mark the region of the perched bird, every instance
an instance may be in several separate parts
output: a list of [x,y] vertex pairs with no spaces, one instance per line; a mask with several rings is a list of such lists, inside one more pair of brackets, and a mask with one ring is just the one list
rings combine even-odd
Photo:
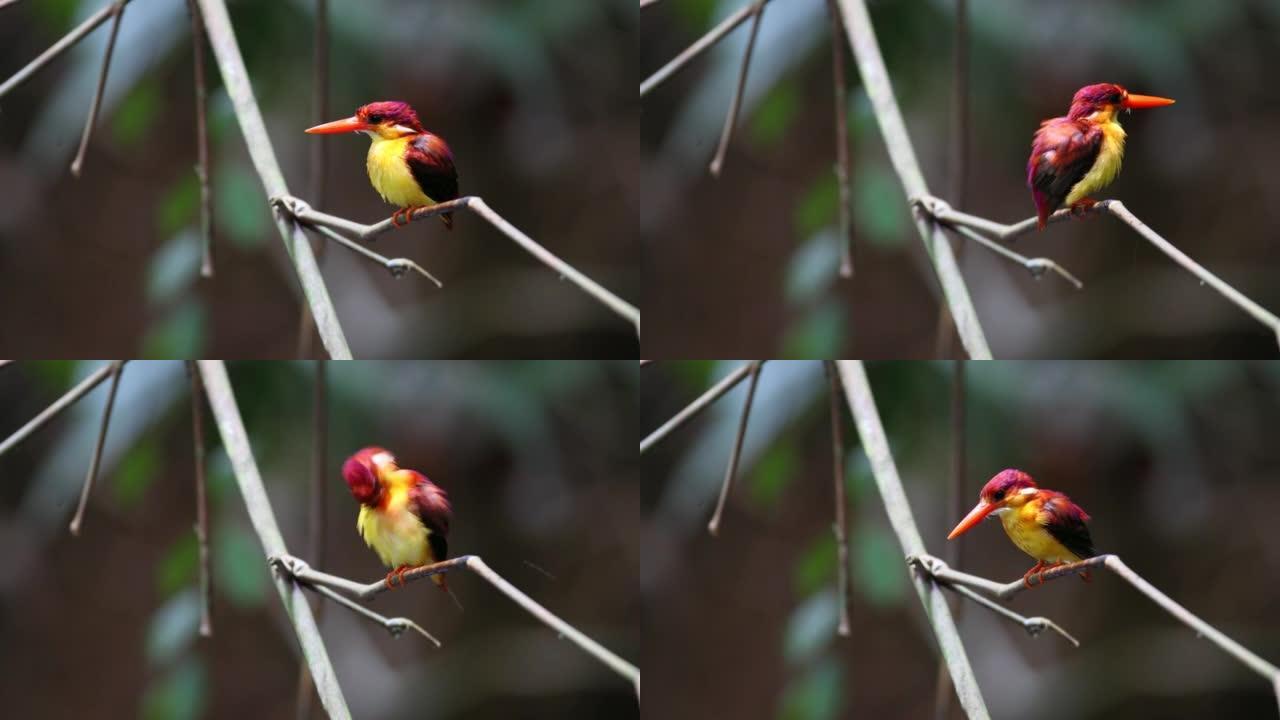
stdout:
[[1115,117],[1120,109],[1159,107],[1175,103],[1172,99],[1131,94],[1119,85],[1104,83],[1085,86],[1075,93],[1068,115],[1044,121],[1034,136],[1027,166],[1027,182],[1036,205],[1039,228],[1044,227],[1050,214],[1064,205],[1073,209],[1086,209],[1097,202],[1087,196],[1108,186],[1120,171],[1126,134]]
[[[350,132],[364,132],[373,139],[367,156],[367,170],[372,184],[385,201],[400,207],[392,216],[393,225],[407,224],[411,213],[417,209],[458,198],[458,184],[452,151],[442,138],[427,131],[421,125],[415,112],[407,103],[396,101],[380,101],[361,106],[353,116],[309,128],[304,132],[312,134],[336,134]],[[452,229],[451,212],[439,216],[447,228]]]
[[[403,574],[410,569],[447,559],[447,537],[453,510],[444,490],[418,472],[398,467],[392,454],[380,447],[365,447],[344,461],[342,473],[352,495],[361,504],[356,529],[385,565],[392,568],[386,579],[388,588],[394,587],[396,578],[404,585]],[[449,590],[443,573],[430,577],[442,589]]]
[[[1005,469],[990,479],[981,491],[979,502],[946,538],[951,540],[969,530],[991,514],[999,515],[1006,533],[1017,547],[1037,560],[1037,564],[1024,574],[1024,583],[1030,588],[1030,576],[1050,566],[1087,559],[1095,555],[1093,544],[1085,522],[1090,519],[1087,513],[1062,493],[1040,489],[1029,475],[1017,469]],[[1080,576],[1087,581],[1090,574],[1086,571]]]

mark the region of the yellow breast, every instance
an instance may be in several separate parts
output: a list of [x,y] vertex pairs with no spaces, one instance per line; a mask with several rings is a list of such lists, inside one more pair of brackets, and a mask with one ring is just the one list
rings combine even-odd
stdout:
[[417,517],[407,509],[408,494],[407,488],[391,487],[389,500],[383,508],[361,507],[357,522],[357,528],[363,539],[377,554],[382,562],[389,567],[416,566],[432,562],[428,537],[430,532]]
[[1118,122],[1106,121],[1099,124],[1103,137],[1097,160],[1089,171],[1071,190],[1065,200],[1065,205],[1070,206],[1082,199],[1108,186],[1118,174],[1121,168],[1126,134]]
[[367,156],[367,169],[372,184],[386,202],[402,207],[431,205],[435,202],[424,194],[408,168],[404,156],[408,146],[414,136],[407,135],[402,137],[392,138],[373,137]]
[[1020,507],[1001,514],[1002,525],[1010,540],[1021,550],[1035,559],[1049,563],[1064,562],[1073,562],[1080,559],[1058,541],[1038,522],[1039,506],[1035,503],[1026,503]]

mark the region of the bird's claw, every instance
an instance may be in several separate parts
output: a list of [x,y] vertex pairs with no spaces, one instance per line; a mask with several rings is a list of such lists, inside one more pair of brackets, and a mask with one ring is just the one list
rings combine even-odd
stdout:
[[935,220],[941,215],[950,212],[952,209],[949,203],[935,196],[929,195],[911,197],[910,204],[924,214]]
[[270,567],[280,570],[293,577],[310,570],[309,564],[299,558],[287,554],[283,555],[271,556],[268,561]]
[[936,576],[937,573],[949,569],[949,567],[942,559],[926,554],[921,555],[908,555],[906,559],[909,565],[918,567],[930,576]]
[[442,288],[442,282],[415,262],[405,258],[394,258],[387,261],[386,267],[393,277],[397,278],[401,277],[411,270],[415,271],[426,277],[434,283],[438,288]]
[[282,195],[270,197],[270,203],[272,207],[282,211],[291,216],[296,218],[300,215],[311,212],[312,208],[308,203],[301,199],[290,195]]

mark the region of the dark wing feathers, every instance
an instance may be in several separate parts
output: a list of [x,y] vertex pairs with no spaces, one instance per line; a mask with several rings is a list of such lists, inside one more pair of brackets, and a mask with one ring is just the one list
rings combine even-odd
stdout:
[[434,559],[439,562],[447,559],[447,540],[452,514],[452,508],[445,491],[422,475],[415,472],[416,481],[410,490],[410,509],[430,531],[429,540]]
[[[452,152],[443,139],[430,133],[424,132],[416,137],[406,150],[405,160],[413,177],[424,193],[434,202],[441,203],[458,198],[458,181]],[[447,227],[452,228],[451,212],[440,216]]]
[[1088,514],[1068,499],[1064,494],[1052,493],[1050,498],[1045,501],[1037,518],[1050,534],[1055,539],[1081,559],[1091,558],[1096,554],[1086,522],[1089,518]]
[[1092,124],[1056,118],[1043,123],[1033,139],[1032,150],[1027,169],[1027,182],[1035,199],[1041,226],[1050,214],[1061,206],[1073,187],[1084,177],[1096,162],[1103,138],[1103,132]]

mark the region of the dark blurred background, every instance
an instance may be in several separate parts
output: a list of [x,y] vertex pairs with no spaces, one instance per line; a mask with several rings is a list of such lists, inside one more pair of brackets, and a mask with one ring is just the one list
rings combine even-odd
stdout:
[[[744,449],[743,464],[717,539],[706,533],[736,428],[746,387],[735,388],[704,416],[658,445],[642,459],[645,553],[640,572],[646,611],[646,713],[660,718],[775,718],[787,720],[932,717],[938,653],[846,410],[853,637],[838,640],[827,383],[818,362],[776,361],[764,365]],[[1000,362],[967,365],[968,429],[964,510],[971,508],[983,483],[1004,467],[1024,468],[1045,487],[1065,492],[1092,515],[1091,534],[1099,551],[1117,553],[1139,574],[1192,611],[1272,663],[1280,659],[1280,634],[1274,621],[1280,560],[1274,517],[1280,502],[1280,450],[1274,439],[1280,416],[1280,363],[1169,362],[1094,363]],[[1276,698],[1270,684],[1194,634],[1121,580],[1103,571],[1088,584],[1065,578],[1014,599],[1012,610],[1052,618],[1082,642],[1078,650],[1051,632],[1031,638],[1022,629],[969,602],[961,608],[960,632],[993,718],[1181,718],[1274,716]],[[951,453],[949,363],[870,363],[868,373],[893,453],[926,546],[941,557],[947,532],[958,522],[947,501]],[[642,371],[642,433],[648,433],[738,363],[659,363]],[[961,569],[1003,582],[1017,578],[1033,564],[992,521],[963,536]]]
[[[109,23],[0,101],[0,348],[10,357],[294,357],[297,353],[299,291],[211,53],[207,60],[217,276],[199,279],[195,120],[190,29],[185,0],[131,2],[124,15],[99,120],[80,181],[67,171],[76,150],[100,69]],[[330,2],[330,119],[348,116],[363,102],[398,98],[415,106],[425,127],[445,137],[455,151],[463,194],[477,194],[528,235],[628,301],[639,303],[634,224],[638,168],[634,0],[374,2]],[[321,267],[356,357],[635,357],[635,329],[533,259],[481,219],[463,215],[449,234],[437,223],[419,223],[381,238],[375,248],[384,255],[410,257],[445,281],[443,291],[416,275],[398,280],[343,248],[330,246]],[[270,135],[292,193],[305,199],[311,185],[308,152],[315,142],[328,146],[327,199],[317,207],[361,222],[378,222],[392,212],[371,187],[365,171],[366,136],[312,137],[301,132],[317,120],[311,115],[314,2],[246,2],[229,2],[231,17]],[[6,8],[0,15],[0,76],[7,78],[104,3],[100,0],[40,0]]]
[[[138,361],[125,365],[107,443],[103,469],[77,540],[67,532],[99,425],[105,385],[0,461],[0,694],[5,718],[294,718],[298,642],[285,616],[211,417],[207,421],[214,638],[198,639],[197,547],[192,530],[195,512],[188,382],[181,363]],[[357,506],[340,478],[340,462],[363,445],[382,444],[446,489],[455,506],[450,553],[476,555],[547,608],[633,663],[639,663],[639,599],[635,591],[639,524],[635,447],[635,363],[337,363],[328,365],[330,422],[324,569],[366,583],[387,572],[355,532]],[[411,632],[393,640],[385,630],[334,604],[324,606],[321,631],[352,712],[358,718],[638,718],[632,687],[481,581],[465,573],[449,577],[465,611],[428,583],[380,596],[370,607],[384,614],[410,617],[442,640],[441,650]],[[312,364],[236,363],[228,371],[274,511],[291,553],[306,556],[311,446]],[[0,370],[0,435],[7,436],[98,363],[23,363]]]
[[[643,99],[641,132],[650,202],[641,222],[646,251],[647,357],[938,357],[959,353],[958,345],[937,341],[939,292],[847,47],[856,277],[837,280],[837,190],[829,28],[824,0],[796,0],[768,4],[755,48],[741,120],[719,181],[707,173],[736,81],[750,22]],[[1177,98],[1177,106],[1123,116],[1129,136],[1123,173],[1102,196],[1117,198],[1168,240],[1271,311],[1280,310],[1280,214],[1273,199],[1280,191],[1271,161],[1279,155],[1280,89],[1271,76],[1280,56],[1280,1],[1054,2],[970,0],[971,133],[964,209],[1005,223],[1034,213],[1024,174],[1031,136],[1041,120],[1066,113],[1074,91],[1088,83],[1116,82],[1137,92]],[[977,246],[961,247],[963,272],[994,354],[1009,357],[1271,357],[1277,353],[1273,335],[1115,220],[1094,218],[1062,224],[1017,242],[1016,251],[1060,261],[1086,283],[1080,292],[1053,275],[1035,281],[1025,270]],[[952,110],[954,1],[872,0],[869,10],[899,102],[931,192],[948,198]],[[641,73],[647,77],[745,0],[669,0],[641,13]]]

